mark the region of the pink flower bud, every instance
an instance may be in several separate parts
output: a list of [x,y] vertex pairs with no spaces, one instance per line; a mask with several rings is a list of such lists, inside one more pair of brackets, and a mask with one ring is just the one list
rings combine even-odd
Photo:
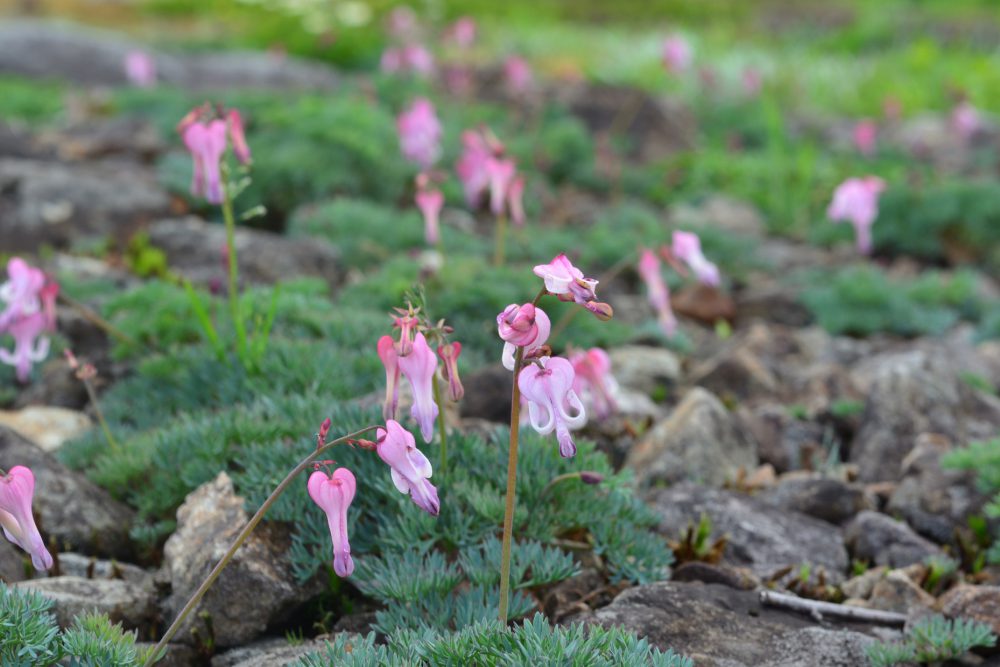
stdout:
[[229,137],[233,144],[233,150],[236,157],[240,163],[245,165],[251,162],[251,153],[245,137],[243,122],[239,111],[235,109],[230,109],[227,114],[227,124]]
[[525,367],[519,374],[518,385],[528,404],[529,420],[532,427],[540,434],[544,435],[556,431],[561,456],[569,458],[575,455],[576,449],[569,429],[582,427],[586,421],[586,414],[583,404],[573,389],[574,373],[572,363],[559,357],[553,357],[541,361],[540,365],[532,364]]
[[437,358],[427,343],[423,334],[418,332],[414,339],[411,353],[405,356],[399,356],[398,361],[399,368],[411,385],[413,400],[411,415],[419,425],[423,439],[429,443],[433,439],[435,419],[438,417],[439,409],[433,398],[433,377],[437,367]]
[[594,279],[585,278],[582,272],[571,263],[565,254],[559,254],[550,263],[534,266],[534,273],[543,279],[546,290],[564,300],[571,300],[581,305],[585,305],[596,298],[595,292],[598,281]]
[[416,505],[433,516],[437,516],[440,510],[440,503],[436,488],[428,481],[432,474],[431,462],[416,448],[414,437],[394,420],[387,420],[385,429],[378,429],[377,455],[390,467],[392,480],[398,490],[402,493],[408,493]]
[[448,383],[449,389],[449,398],[455,402],[460,401],[464,395],[464,389],[459,377],[457,361],[461,353],[462,347],[461,343],[455,342],[442,345],[438,347],[438,354],[444,363],[442,373]]
[[398,400],[398,381],[400,373],[398,361],[398,355],[393,338],[389,334],[380,338],[377,344],[377,351],[386,372],[386,395],[383,406],[383,419],[391,419],[395,417]]
[[877,177],[870,176],[863,178],[849,178],[836,188],[826,215],[835,223],[849,221],[855,229],[858,250],[863,254],[868,254],[872,251],[871,227],[878,215],[878,199],[885,186],[885,182]]
[[31,470],[23,466],[14,466],[6,475],[0,478],[0,525],[6,538],[30,554],[34,567],[38,570],[49,570],[54,562],[37,529],[32,513],[32,503],[35,484],[35,479]]
[[657,313],[658,321],[662,331],[668,338],[673,336],[676,330],[677,321],[671,307],[669,289],[663,279],[660,270],[660,261],[652,250],[644,248],[641,253],[638,269],[641,278],[646,283],[649,302]]
[[329,477],[325,471],[314,471],[308,479],[307,488],[311,499],[326,513],[333,546],[333,564],[335,573],[341,577],[350,576],[354,570],[347,530],[347,509],[355,497],[356,489],[356,477],[346,468],[338,468]]

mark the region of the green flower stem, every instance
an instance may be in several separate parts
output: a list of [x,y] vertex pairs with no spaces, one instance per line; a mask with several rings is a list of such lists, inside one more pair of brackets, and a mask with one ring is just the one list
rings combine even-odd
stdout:
[[144,347],[144,345],[121,330],[102,317],[96,312],[84,304],[68,296],[64,293],[60,293],[57,298],[58,302],[62,303],[77,311],[84,319],[93,324],[109,335],[132,347]]
[[92,384],[89,379],[81,379],[93,409],[107,441],[114,452],[120,452],[120,446],[117,440],[113,436],[108,424],[100,407],[97,396]]
[[499,213],[496,218],[496,232],[495,241],[494,266],[503,266],[505,259],[506,227],[506,217],[504,213]]
[[439,475],[443,476],[447,467],[447,436],[445,418],[445,410],[441,395],[439,379],[436,374],[432,377],[433,398],[439,409],[438,413],[437,422],[440,440],[440,446]]
[[264,502],[236,538],[230,547],[192,596],[147,658],[143,667],[148,667],[155,662],[170,640],[176,633],[185,619],[200,601],[232,558],[259,523],[267,511],[300,473],[304,471],[320,454],[337,445],[356,438],[379,427],[369,426],[358,431],[345,435],[319,447],[297,465],[282,481]]
[[237,355],[245,366],[249,360],[247,353],[247,334],[241,311],[238,289],[238,268],[237,253],[235,241],[235,220],[227,181],[228,177],[228,170],[222,177],[222,191],[223,195],[222,208],[226,232],[228,260],[228,291],[230,311],[237,338]]
[[520,392],[518,384],[518,377],[523,365],[524,347],[518,347],[516,351],[513,381],[507,484],[505,511],[502,542],[500,585],[499,616],[500,622],[506,625],[509,605],[509,589],[512,533],[514,516],[518,451]]

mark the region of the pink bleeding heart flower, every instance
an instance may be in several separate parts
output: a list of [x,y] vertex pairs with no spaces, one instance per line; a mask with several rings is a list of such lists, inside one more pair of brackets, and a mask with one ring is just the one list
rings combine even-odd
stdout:
[[707,260],[702,252],[699,237],[695,233],[679,231],[673,231],[671,253],[686,264],[703,284],[711,286],[718,286],[720,282],[719,270],[715,264]]
[[489,144],[480,132],[468,130],[462,133],[463,152],[456,165],[456,170],[462,183],[467,205],[471,208],[476,207],[484,193],[489,189],[491,182],[490,173],[486,165],[493,158],[493,152]]
[[611,372],[611,359],[603,349],[594,347],[586,351],[576,352],[570,355],[569,360],[575,372],[574,391],[583,399],[585,404],[593,407],[595,413],[601,420],[619,409],[615,397],[618,387],[617,383]]
[[416,192],[415,201],[423,217],[425,226],[425,240],[428,245],[435,245],[440,241],[439,218],[444,202],[444,197],[440,190],[434,189],[427,189]]
[[460,401],[464,395],[464,388],[459,377],[457,361],[461,353],[462,347],[461,343],[454,342],[441,345],[438,348],[438,355],[441,359],[443,363],[442,374],[448,383],[449,388],[448,393],[450,399],[455,402]]
[[432,466],[427,457],[416,448],[414,437],[394,420],[387,420],[385,429],[378,429],[376,451],[379,457],[390,467],[392,480],[398,490],[402,493],[408,493],[416,505],[433,516],[437,516],[441,510],[437,490],[428,480],[432,475]]
[[434,424],[439,412],[433,396],[433,377],[437,367],[437,358],[427,343],[423,334],[418,332],[414,338],[411,353],[398,356],[398,367],[411,385],[413,400],[411,408],[411,415],[418,424],[423,438],[428,444],[434,437]]
[[640,276],[647,286],[648,300],[657,313],[659,326],[663,332],[668,338],[673,336],[676,331],[677,321],[671,307],[669,289],[663,279],[660,269],[660,261],[651,249],[642,249],[638,266]]
[[405,41],[414,37],[418,30],[418,21],[417,16],[414,10],[407,6],[398,6],[389,13],[387,21],[387,29],[390,35],[397,39]]
[[31,470],[23,466],[15,466],[4,476],[0,477],[0,525],[6,538],[31,555],[33,566],[39,571],[51,569],[54,560],[45,546],[37,528],[32,513],[32,503],[35,484],[35,479]]
[[500,215],[504,210],[510,188],[516,173],[516,166],[513,160],[506,158],[491,157],[486,162],[486,168],[489,180],[490,202],[491,212],[495,215]]
[[8,326],[7,331],[14,339],[14,347],[13,351],[0,347],[0,362],[10,365],[15,367],[18,380],[23,383],[29,380],[32,365],[45,359],[50,349],[50,340],[41,334],[50,329],[49,317],[43,312],[38,312],[18,319]]
[[441,150],[442,127],[436,115],[433,104],[427,98],[418,98],[405,110],[397,117],[397,127],[402,154],[408,160],[417,164],[425,169],[429,169],[439,158]]
[[692,61],[692,51],[690,45],[686,39],[679,35],[672,35],[664,40],[662,48],[662,57],[664,65],[669,72],[673,74],[678,74],[687,70]]
[[13,257],[7,263],[8,280],[0,285],[0,298],[6,305],[0,315],[0,332],[6,330],[13,321],[38,312],[42,306],[40,298],[43,289],[46,283],[46,276],[42,270],[32,267],[20,257]]
[[348,577],[353,573],[354,569],[347,529],[347,510],[356,495],[356,479],[352,472],[346,468],[336,468],[331,475],[319,470],[312,473],[307,482],[308,493],[312,500],[326,513],[333,547],[333,565],[335,573],[341,577]]
[[965,100],[955,106],[951,115],[951,124],[953,128],[963,140],[968,141],[981,129],[982,123],[980,115],[977,109],[969,101]]
[[227,123],[219,118],[208,122],[197,120],[182,125],[182,138],[193,160],[193,176],[191,191],[194,196],[204,197],[210,204],[221,204],[223,199],[221,180],[221,160],[225,152],[227,143]]
[[524,358],[530,358],[536,355],[540,350],[547,340],[551,329],[550,319],[544,311],[530,303],[519,306],[515,304],[511,304],[497,316],[498,334],[505,342],[502,357],[502,364],[508,370],[513,371],[515,367],[515,353],[517,347],[525,347]]
[[411,311],[409,312],[403,311],[403,314],[394,318],[394,328],[400,328],[400,339],[396,349],[399,356],[406,356],[410,354],[413,348],[413,342],[415,334],[419,331],[420,321],[418,317]]
[[510,56],[505,60],[503,69],[505,86],[508,92],[513,95],[521,95],[530,91],[533,86],[534,79],[530,65],[524,58],[517,56]]
[[432,75],[435,70],[435,65],[433,57],[428,49],[421,45],[411,45],[403,48],[403,56],[404,68],[418,75],[426,77]]
[[386,372],[386,395],[383,405],[383,419],[391,419],[395,417],[398,403],[398,383],[400,372],[395,342],[391,336],[383,335],[377,343],[377,351]]
[[743,69],[741,77],[742,88],[744,95],[750,98],[754,98],[759,95],[763,85],[763,77],[761,71],[757,68],[748,66]]
[[458,19],[450,26],[446,32],[446,38],[460,48],[468,48],[472,46],[476,40],[477,28],[475,20],[470,17],[466,16]]
[[597,280],[584,277],[582,271],[575,267],[564,254],[560,254],[547,264],[536,265],[533,270],[534,274],[543,279],[545,288],[550,293],[565,301],[571,300],[580,305],[584,305],[596,299],[595,289],[598,284]]
[[877,139],[877,125],[872,119],[864,119],[855,124],[853,131],[853,139],[855,147],[862,155],[869,156],[873,155],[875,151]]
[[233,151],[238,161],[242,164],[246,165],[251,163],[252,159],[250,149],[246,141],[242,117],[238,110],[231,109],[227,112],[226,119],[229,138],[232,142],[233,146]]
[[519,374],[518,383],[521,392],[528,401],[529,423],[539,434],[544,435],[556,431],[561,456],[569,458],[576,454],[576,447],[569,430],[581,427],[586,423],[586,413],[582,402],[573,389],[575,376],[572,363],[560,357],[542,358],[542,359],[525,367]]
[[836,223],[847,221],[851,223],[855,229],[858,250],[863,254],[869,254],[872,250],[871,227],[878,215],[878,199],[885,186],[885,181],[872,175],[862,178],[849,178],[837,187],[827,211],[827,217]]
[[383,73],[394,74],[402,71],[403,67],[403,53],[401,49],[395,48],[388,48],[382,54],[380,60],[380,69]]
[[125,62],[125,71],[128,81],[135,86],[142,88],[150,88],[155,86],[157,77],[155,63],[151,56],[143,51],[133,50],[126,55]]

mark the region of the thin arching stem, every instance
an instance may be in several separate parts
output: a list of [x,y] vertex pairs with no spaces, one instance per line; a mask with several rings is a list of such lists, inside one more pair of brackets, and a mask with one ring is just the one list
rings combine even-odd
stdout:
[[500,622],[506,625],[509,605],[510,564],[511,558],[512,537],[515,503],[518,450],[520,394],[518,383],[518,377],[523,365],[524,347],[518,347],[515,356],[514,376],[513,380],[507,485],[502,543],[500,585],[499,616]]
[[433,393],[433,397],[438,407],[438,414],[437,423],[439,432],[440,446],[439,474],[443,476],[447,467],[447,436],[444,404],[442,400],[439,379],[435,373],[432,381]]
[[191,597],[145,661],[144,667],[148,667],[153,664],[183,623],[186,618],[201,600],[229,562],[262,519],[267,511],[300,473],[304,471],[320,454],[337,445],[355,439],[364,434],[379,427],[374,425],[336,439],[316,449],[296,466],[279,484],[264,502],[236,538],[231,546]]
[[246,365],[249,359],[247,355],[247,333],[240,306],[238,288],[238,264],[235,240],[235,220],[232,205],[232,200],[227,183],[226,173],[222,181],[222,211],[225,225],[227,244],[228,272],[228,292],[230,312],[237,338],[237,354],[241,361]]

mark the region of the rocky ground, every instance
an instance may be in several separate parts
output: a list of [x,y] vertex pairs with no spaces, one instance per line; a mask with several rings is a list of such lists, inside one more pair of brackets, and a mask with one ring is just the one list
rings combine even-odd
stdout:
[[[907,623],[933,612],[982,620],[1000,634],[1000,569],[989,565],[973,576],[928,586],[930,558],[963,558],[970,517],[981,514],[986,499],[974,484],[974,473],[942,469],[940,458],[953,448],[1000,433],[1000,398],[963,380],[971,372],[1000,387],[1000,342],[975,343],[971,330],[959,325],[942,337],[910,339],[836,337],[816,327],[776,277],[800,264],[835,266],[843,253],[768,237],[752,208],[721,196],[706,201],[696,216],[753,239],[774,268],[754,274],[721,306],[735,313],[733,334],[724,340],[689,319],[683,325],[695,348],[685,357],[660,347],[634,344],[610,350],[620,391],[621,414],[587,429],[617,464],[633,470],[640,493],[661,518],[657,531],[674,544],[678,560],[670,581],[624,589],[606,587],[586,571],[549,594],[544,610],[553,621],[622,625],[660,646],[688,654],[701,666],[862,665],[867,643],[900,637],[900,625],[843,621],[831,615],[810,616],[760,602],[760,590],[791,591],[804,597],[896,613]],[[46,577],[29,577],[20,551],[0,540],[0,579],[51,596],[61,624],[86,609],[97,609],[149,639],[178,611],[248,517],[226,473],[193,492],[177,513],[177,528],[164,547],[162,565],[144,568],[127,533],[134,512],[54,457],[62,442],[93,426],[93,410],[61,360],[49,360],[37,384],[24,388],[0,418],[0,460],[31,466],[39,480],[35,506],[42,532],[58,547],[57,567]],[[117,266],[60,252],[89,238],[122,237],[141,228],[166,255],[171,269],[202,285],[217,279],[221,229],[192,215],[158,183],[153,164],[167,140],[136,119],[94,119],[84,114],[61,127],[43,131],[0,125],[0,248],[6,253],[53,247],[52,267],[129,284],[137,280]],[[264,525],[241,551],[200,607],[213,617],[214,667],[278,664],[312,649],[319,638],[292,645],[268,632],[315,594],[322,581],[297,586],[288,571],[288,536],[280,526]],[[0,72],[89,76],[89,84],[115,83],[123,44],[7,27],[0,29]],[[346,279],[338,267],[336,247],[243,228],[237,234],[242,276],[249,282],[269,283],[294,276],[316,276],[336,286]],[[201,56],[168,62],[166,77],[211,89],[217,77],[242,77],[261,87],[336,85],[336,77],[310,66]],[[506,374],[488,366],[468,376],[460,424],[481,429],[483,420],[501,422],[510,408]],[[128,372],[109,357],[107,337],[76,310],[61,306],[58,321],[74,349],[95,361],[108,383]],[[682,534],[707,516],[709,543],[695,548]],[[176,645],[165,664],[184,665],[202,659],[191,646]],[[335,631],[364,631],[371,618],[362,613],[338,619]],[[700,309],[722,295],[676,295]],[[619,313],[643,298],[623,290]],[[679,206],[668,213],[675,221],[693,213]],[[42,59],[16,57],[28,48]]]

